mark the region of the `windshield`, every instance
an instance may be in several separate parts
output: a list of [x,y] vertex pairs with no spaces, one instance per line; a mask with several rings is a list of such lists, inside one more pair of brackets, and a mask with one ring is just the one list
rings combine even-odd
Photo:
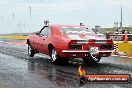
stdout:
[[81,35],[80,34],[93,35],[94,33],[91,29],[81,28],[62,28],[62,32],[65,34],[72,35],[73,33],[73,35],[77,34]]

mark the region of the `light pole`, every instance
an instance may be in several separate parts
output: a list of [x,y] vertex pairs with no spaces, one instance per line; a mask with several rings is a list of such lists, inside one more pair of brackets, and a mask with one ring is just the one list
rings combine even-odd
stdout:
[[122,30],[122,3],[121,6],[121,18],[120,27]]
[[29,27],[30,25],[29,29],[30,33],[31,31],[32,22],[31,24],[32,20],[31,22],[32,11],[31,6],[29,6]]
[[30,19],[31,17],[32,11],[30,6],[29,8],[29,9]]
[[13,11],[12,17],[13,15],[13,19],[14,21],[14,16],[15,16]]
[[13,25],[12,23],[13,33],[15,33],[15,23],[14,19],[15,15],[13,11],[12,15],[13,19],[13,23],[12,21]]

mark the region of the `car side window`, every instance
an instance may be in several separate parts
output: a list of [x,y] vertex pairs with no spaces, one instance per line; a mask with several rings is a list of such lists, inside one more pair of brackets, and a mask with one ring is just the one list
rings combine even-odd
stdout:
[[51,29],[49,27],[45,27],[40,33],[40,35],[45,36],[49,36],[50,34]]

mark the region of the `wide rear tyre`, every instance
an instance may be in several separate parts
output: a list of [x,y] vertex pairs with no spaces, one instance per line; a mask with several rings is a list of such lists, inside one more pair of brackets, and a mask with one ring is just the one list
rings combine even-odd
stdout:
[[60,65],[67,64],[69,60],[68,58],[60,58],[55,49],[56,48],[52,48],[50,56],[51,56],[51,60],[53,64]]
[[93,58],[82,58],[84,62],[84,65],[95,64],[100,61],[101,57],[97,57],[96,59],[98,60],[94,60]]
[[34,49],[32,48],[31,44],[28,44],[28,56],[33,57],[35,53]]

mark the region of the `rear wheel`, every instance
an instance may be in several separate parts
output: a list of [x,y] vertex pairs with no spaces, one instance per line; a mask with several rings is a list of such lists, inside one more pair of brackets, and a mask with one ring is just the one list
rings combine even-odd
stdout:
[[32,48],[31,44],[28,44],[28,55],[31,57],[33,57],[35,53],[34,49]]
[[94,58],[82,58],[84,62],[85,65],[91,64],[95,64],[100,61],[101,57],[96,57],[96,61]]
[[67,64],[69,60],[68,58],[60,58],[55,49],[56,48],[52,48],[50,56],[51,56],[51,59],[52,63],[57,64],[61,65],[59,64],[63,65],[61,64]]
[[51,56],[52,62],[56,62],[57,60],[58,59],[56,50],[53,48],[52,51]]

